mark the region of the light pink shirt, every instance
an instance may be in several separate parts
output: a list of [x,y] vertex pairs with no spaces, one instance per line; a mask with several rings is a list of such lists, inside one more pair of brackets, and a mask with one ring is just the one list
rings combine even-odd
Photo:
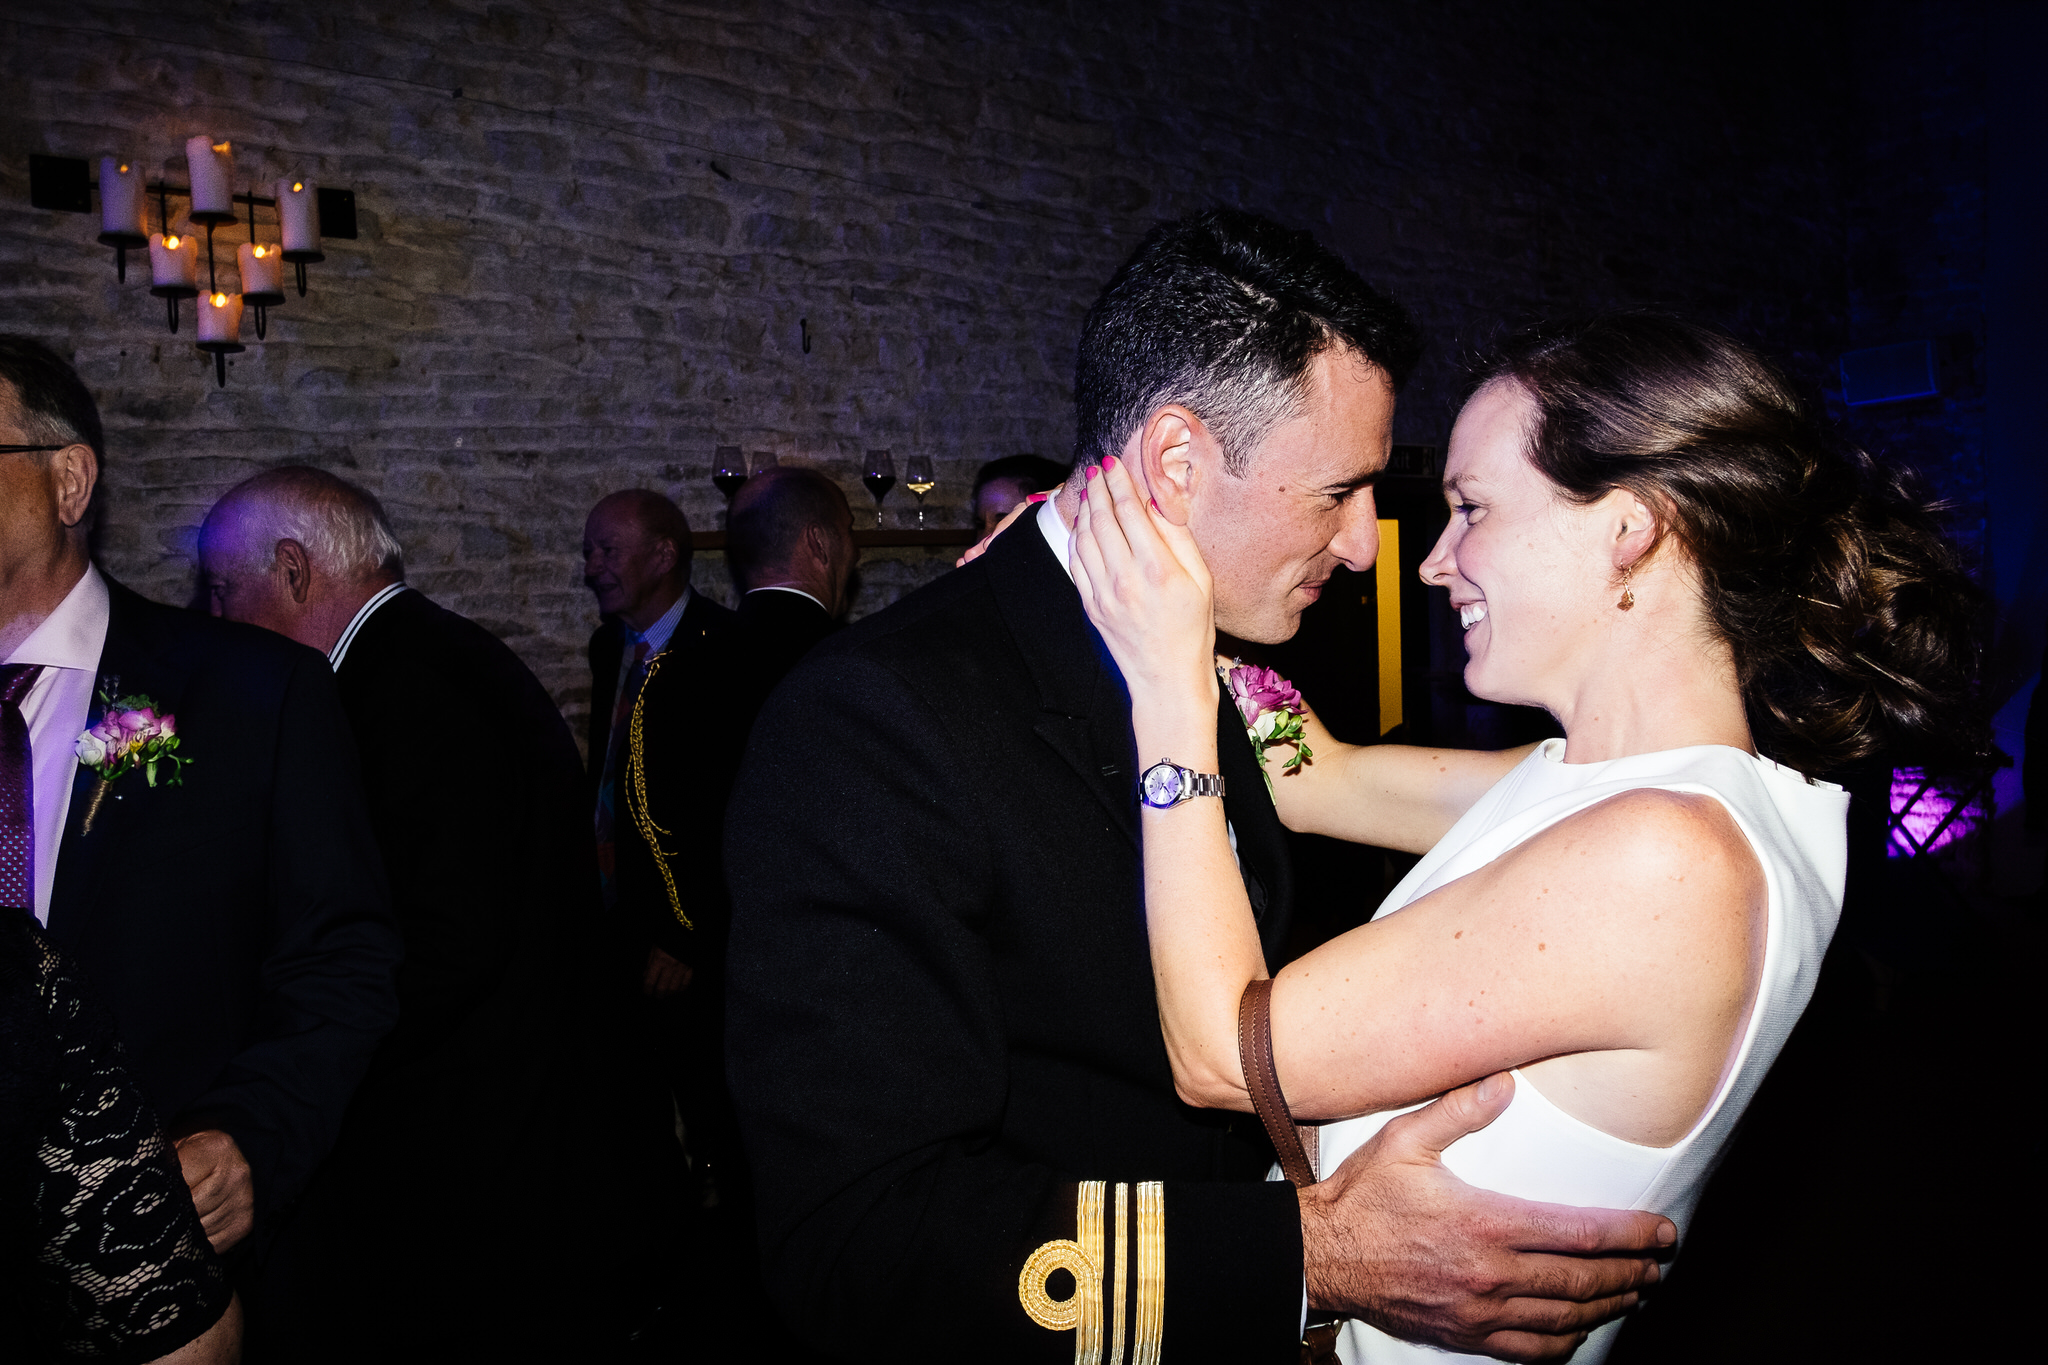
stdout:
[[51,615],[3,662],[10,664],[39,664],[45,667],[21,703],[31,745],[34,819],[34,906],[37,919],[47,927],[50,898],[77,765],[75,744],[86,725],[109,623],[110,596],[105,580],[91,565]]

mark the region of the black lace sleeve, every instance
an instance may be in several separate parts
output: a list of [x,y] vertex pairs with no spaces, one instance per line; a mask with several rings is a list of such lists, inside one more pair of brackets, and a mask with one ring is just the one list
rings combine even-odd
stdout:
[[86,998],[64,961],[31,919],[17,911],[0,911],[9,922],[0,932],[0,1158],[5,1170],[0,1276],[11,1282],[0,1294],[0,1346],[12,1339],[24,1359],[106,1362],[145,1362],[176,1349],[211,1328],[230,1304],[231,1288],[201,1229],[176,1158],[149,1105],[125,1071],[110,1018]]

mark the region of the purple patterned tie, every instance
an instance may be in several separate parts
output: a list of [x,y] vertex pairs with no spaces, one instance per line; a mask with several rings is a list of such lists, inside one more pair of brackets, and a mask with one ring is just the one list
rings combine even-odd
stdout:
[[42,672],[42,665],[0,665],[0,905],[34,912],[35,866],[32,754],[28,725],[20,704]]

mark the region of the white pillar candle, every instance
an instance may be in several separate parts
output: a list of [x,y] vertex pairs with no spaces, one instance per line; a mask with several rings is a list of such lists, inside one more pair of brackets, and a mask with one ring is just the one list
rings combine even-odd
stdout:
[[282,294],[282,257],[276,244],[245,244],[239,245],[237,252],[242,294]]
[[154,234],[149,241],[154,286],[184,287],[196,289],[197,273],[196,240],[189,235]]
[[136,166],[122,158],[103,157],[100,164],[100,183],[103,233],[146,236],[144,178]]
[[242,296],[218,293],[201,297],[198,306],[198,340],[202,342],[238,342],[244,306]]
[[279,217],[283,250],[292,252],[320,250],[316,187],[312,182],[297,178],[285,178],[275,182],[274,193]]
[[196,136],[187,140],[186,149],[190,174],[191,210],[193,214],[233,214],[232,186],[233,170],[231,143],[214,144],[207,136]]

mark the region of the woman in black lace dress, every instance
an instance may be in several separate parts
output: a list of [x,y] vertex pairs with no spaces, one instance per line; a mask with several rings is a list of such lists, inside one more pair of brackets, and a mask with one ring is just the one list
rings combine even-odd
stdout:
[[0,1358],[8,1361],[231,1362],[240,1356],[240,1308],[205,1237],[175,1156],[146,1100],[125,1073],[111,1018],[86,999],[77,980],[33,919],[18,910],[0,909]]

